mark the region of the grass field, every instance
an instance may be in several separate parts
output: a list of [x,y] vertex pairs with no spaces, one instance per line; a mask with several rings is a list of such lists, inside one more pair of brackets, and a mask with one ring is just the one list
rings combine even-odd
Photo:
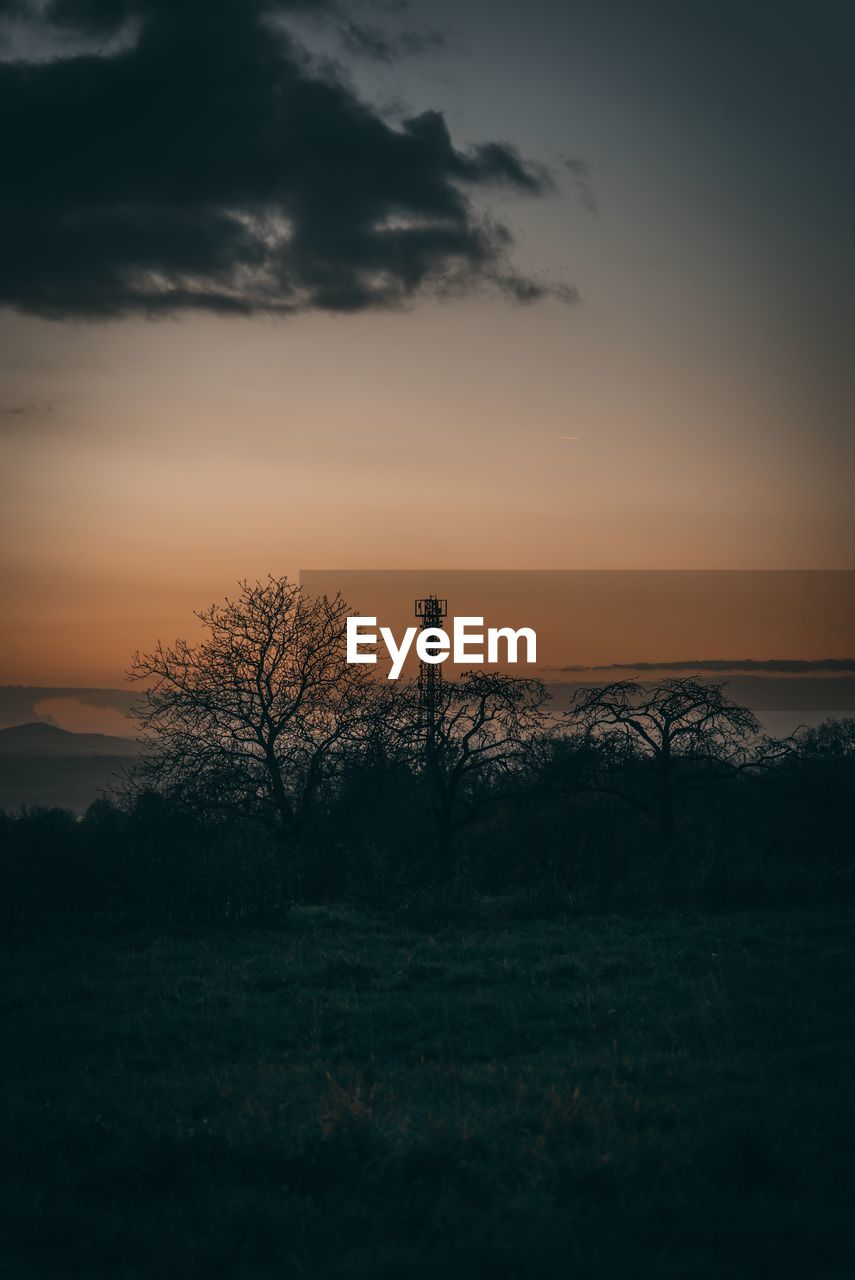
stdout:
[[838,911],[517,922],[492,911],[477,923],[427,934],[333,909],[302,909],[284,931],[219,933],[189,939],[142,936],[21,941],[4,953],[0,1033],[4,1089],[3,1276],[164,1277],[491,1277],[850,1277],[855,1097],[855,916]]

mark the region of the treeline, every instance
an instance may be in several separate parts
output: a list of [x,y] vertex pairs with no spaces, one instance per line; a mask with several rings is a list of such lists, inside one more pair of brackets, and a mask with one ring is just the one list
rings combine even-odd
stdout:
[[284,579],[242,585],[240,597],[199,614],[206,634],[198,645],[161,646],[134,661],[134,675],[143,683],[139,719],[146,750],[119,794],[92,805],[81,821],[54,809],[0,817],[2,909],[12,927],[73,917],[107,924],[189,927],[201,923],[281,921],[294,901],[340,901],[429,922],[496,898],[513,913],[645,908],[670,901],[721,906],[847,895],[853,890],[852,833],[855,721],[833,721],[780,742],[764,735],[754,713],[730,700],[723,685],[698,679],[667,679],[654,685],[624,680],[580,689],[567,712],[557,714],[540,682],[474,671],[455,681],[379,681],[365,668],[344,662],[345,602],[307,597]]
[[[477,910],[484,900],[496,899],[496,909],[520,916],[591,910],[636,910],[671,904],[725,908],[763,904],[788,905],[850,897],[855,893],[855,860],[851,835],[855,813],[855,721],[832,721],[799,735],[788,754],[761,773],[727,776],[716,769],[680,788],[672,840],[664,845],[659,824],[641,807],[592,783],[591,751],[568,739],[553,740],[511,793],[506,776],[486,788],[476,817],[455,831],[453,874],[438,862],[436,814],[430,785],[422,773],[378,760],[354,760],[318,798],[287,861],[275,833],[249,818],[204,811],[177,797],[144,792],[94,803],[81,819],[55,808],[0,816],[0,890],[5,928],[55,927],[66,920],[92,926],[189,928],[206,924],[275,923],[284,919],[292,902],[342,902],[428,924]],[[621,786],[641,794],[656,787],[655,762],[640,755],[621,764]],[[613,760],[599,761],[614,782]]]

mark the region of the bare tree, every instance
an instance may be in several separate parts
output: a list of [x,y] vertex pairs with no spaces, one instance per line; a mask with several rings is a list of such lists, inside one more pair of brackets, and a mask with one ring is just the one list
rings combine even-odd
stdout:
[[486,807],[518,795],[540,739],[547,733],[546,703],[550,697],[540,681],[472,670],[440,686],[432,729],[429,733],[415,682],[402,687],[394,699],[396,706],[391,732],[429,788],[436,830],[438,865],[444,880],[450,880],[454,872],[453,843],[456,832],[477,820]]
[[781,758],[789,751],[789,742],[777,742],[763,735],[755,713],[726,697],[723,685],[692,678],[667,679],[650,687],[631,679],[578,690],[567,714],[571,737],[579,749],[577,757],[583,777],[591,789],[627,801],[656,820],[664,844],[670,845],[674,832],[676,791],[720,778],[732,778]]
[[794,749],[789,770],[784,772],[781,781],[783,786],[789,790],[796,789],[803,804],[808,806],[813,812],[848,823],[855,815],[855,718],[831,718],[814,727],[803,727],[794,734]]
[[382,691],[363,666],[347,665],[344,632],[348,607],[340,596],[311,598],[286,579],[270,577],[264,582],[241,582],[238,596],[196,613],[205,633],[196,645],[180,640],[170,647],[158,643],[151,653],[134,655],[130,678],[145,684],[137,716],[146,750],[133,777],[134,784],[180,795],[206,810],[257,819],[274,832],[284,851],[293,847],[313,799],[347,749],[360,739],[377,713]]
[[829,760],[855,762],[855,718],[838,718],[831,717],[818,725],[801,727],[796,733],[795,738],[799,757],[805,759]]

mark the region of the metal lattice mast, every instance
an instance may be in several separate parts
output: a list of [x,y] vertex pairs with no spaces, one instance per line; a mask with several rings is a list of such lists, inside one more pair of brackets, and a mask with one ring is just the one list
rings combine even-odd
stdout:
[[[420,719],[425,729],[425,745],[428,758],[432,756],[436,743],[436,730],[442,684],[441,664],[420,661],[418,681]],[[431,595],[415,600],[415,616],[421,619],[422,630],[441,627],[443,618],[447,616],[447,600]]]

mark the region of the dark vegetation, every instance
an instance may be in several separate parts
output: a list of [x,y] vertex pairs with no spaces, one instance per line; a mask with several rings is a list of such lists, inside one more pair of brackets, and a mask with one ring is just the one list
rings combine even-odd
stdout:
[[[144,927],[180,931],[199,926],[284,923],[293,904],[344,904],[424,928],[477,917],[481,901],[497,899],[518,919],[614,910],[633,913],[671,907],[725,909],[790,906],[855,900],[855,861],[851,835],[855,813],[855,721],[830,721],[785,743],[761,743],[762,765],[744,769],[745,759],[671,757],[665,770],[655,754],[638,751],[630,740],[604,741],[566,733],[522,747],[515,741],[498,762],[486,751],[473,757],[458,743],[429,765],[370,751],[337,760],[335,776],[312,795],[286,848],[276,824],[212,806],[185,791],[133,786],[122,796],[97,800],[80,819],[65,810],[34,808],[0,816],[0,919],[7,933],[75,928],[106,930]],[[461,714],[470,742],[484,742],[477,705]],[[722,697],[715,685],[703,697]]]
[[[6,932],[50,931],[70,925],[98,931],[142,927],[179,931],[199,926],[284,923],[292,904],[340,903],[427,928],[476,917],[483,899],[499,899],[517,919],[606,911],[636,912],[669,907],[710,908],[787,907],[855,899],[855,861],[852,840],[855,763],[855,722],[832,721],[799,736],[785,757],[755,775],[715,775],[675,789],[674,832],[665,844],[656,814],[648,813],[647,790],[656,798],[655,762],[640,757],[615,763],[563,738],[522,778],[491,780],[467,800],[466,820],[451,834],[452,869],[438,856],[437,821],[429,779],[398,764],[354,760],[308,814],[286,860],[276,834],[249,818],[208,812],[150,790],[92,804],[81,820],[58,808],[0,815],[0,918]],[[642,808],[613,794],[616,789],[641,796]]]
[[141,683],[141,747],[121,794],[94,803],[79,822],[63,811],[35,809],[1,819],[0,893],[7,926],[28,928],[72,918],[100,927],[183,927],[282,921],[293,903],[341,902],[415,923],[464,918],[483,897],[504,897],[520,916],[675,905],[733,907],[841,900],[855,889],[851,848],[855,767],[855,721],[831,722],[782,742],[768,739],[751,711],[731,701],[723,685],[699,679],[668,679],[652,685],[627,680],[581,690],[565,716],[550,715],[548,694],[538,681],[476,671],[436,685],[429,700],[419,682],[377,680],[372,669],[344,662],[345,602],[305,596],[285,579],[270,579],[200,613],[205,638],[195,646],[180,642],[134,658],[133,676]]
[[538,683],[479,673],[439,685],[429,721],[417,684],[378,682],[341,666],[342,601],[305,601],[286,583],[271,580],[208,612],[206,644],[160,649],[135,663],[145,682],[144,753],[121,793],[94,803],[80,820],[58,808],[0,815],[0,909],[5,939],[0,1038],[6,1104],[3,1223],[9,1276],[401,1277],[468,1276],[845,1277],[851,1174],[855,886],[852,839],[855,721],[832,722],[775,743],[721,685],[692,679],[585,689],[567,717],[553,717]]

